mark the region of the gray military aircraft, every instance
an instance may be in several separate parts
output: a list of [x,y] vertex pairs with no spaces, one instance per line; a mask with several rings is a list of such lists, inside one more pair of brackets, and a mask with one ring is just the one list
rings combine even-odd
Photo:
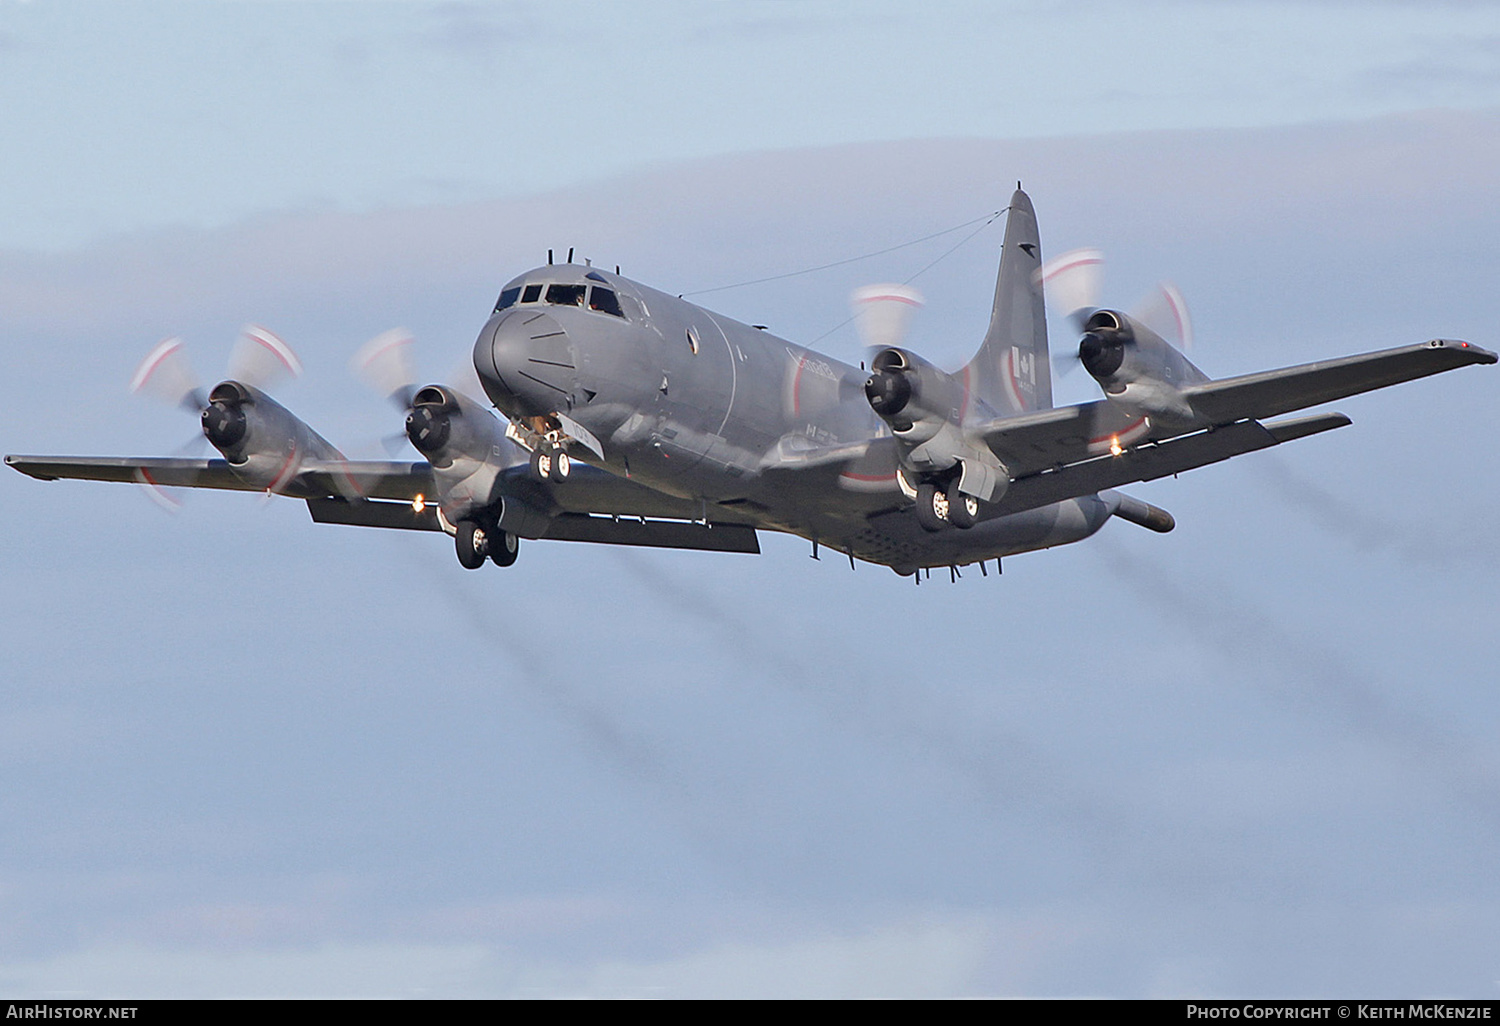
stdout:
[[1082,303],[1078,360],[1105,392],[1099,401],[1053,407],[1039,238],[1033,204],[1019,187],[1011,199],[989,329],[974,358],[958,372],[945,372],[900,345],[883,345],[865,371],[600,268],[569,263],[534,268],[506,284],[473,349],[473,362],[485,395],[502,416],[451,386],[412,381],[403,337],[376,339],[357,362],[405,411],[407,439],[426,459],[418,462],[350,460],[249,381],[226,379],[207,393],[182,391],[222,459],[5,456],[8,465],[39,479],[72,478],[270,492],[305,500],[316,522],[447,532],[465,568],[514,563],[520,539],[548,539],[733,552],[759,552],[757,530],[786,531],[847,555],[912,575],[925,568],[962,566],[1086,539],[1113,516],[1162,533],[1175,526],[1169,513],[1114,490],[1350,424],[1340,412],[1271,419],[1344,397],[1471,364],[1494,364],[1496,354],[1463,341],[1438,340],[1215,381],[1139,318]]

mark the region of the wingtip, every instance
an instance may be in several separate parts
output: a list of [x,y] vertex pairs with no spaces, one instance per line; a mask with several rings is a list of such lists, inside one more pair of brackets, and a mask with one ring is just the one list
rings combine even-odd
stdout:
[[1495,352],[1462,340],[1444,339],[1432,339],[1427,344],[1430,348],[1455,350],[1467,357],[1469,362],[1480,364],[1495,364],[1500,358]]

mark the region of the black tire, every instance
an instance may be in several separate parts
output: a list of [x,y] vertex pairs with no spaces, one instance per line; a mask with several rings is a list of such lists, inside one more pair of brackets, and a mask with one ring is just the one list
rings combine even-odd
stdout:
[[497,566],[508,567],[514,564],[517,558],[519,546],[518,539],[514,534],[497,528],[490,537],[489,550],[489,557]]
[[918,487],[915,514],[919,524],[924,530],[935,533],[949,526],[947,518],[948,508],[947,495],[930,483],[924,483]]
[[549,479],[555,483],[561,483],[568,478],[571,468],[571,459],[565,451],[558,449],[552,455]]
[[456,525],[455,544],[458,561],[465,569],[474,570],[482,566],[488,554],[489,536],[483,527],[472,520],[462,520]]
[[530,468],[532,479],[541,482],[549,481],[555,461],[551,453],[540,447],[532,452],[530,459]]
[[947,491],[948,509],[948,522],[957,528],[964,529],[972,528],[977,521],[980,508],[979,501],[974,497],[959,492],[958,483],[954,482]]

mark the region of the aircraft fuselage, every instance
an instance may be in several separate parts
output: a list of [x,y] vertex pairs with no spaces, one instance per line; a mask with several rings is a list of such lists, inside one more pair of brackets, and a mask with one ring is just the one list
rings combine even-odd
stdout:
[[[736,522],[797,534],[869,561],[910,569],[970,562],[1080,540],[1098,530],[1115,509],[1112,499],[1089,496],[985,522],[968,531],[934,535],[920,529],[910,511],[912,500],[899,477],[897,448],[889,428],[864,398],[867,371],[618,275],[579,265],[548,265],[512,279],[474,346],[474,364],[487,395],[499,410],[514,420],[541,425],[561,413],[589,431],[601,452],[573,446],[570,455],[660,491],[701,504],[706,519]],[[820,456],[853,446],[864,447],[859,459],[831,461],[825,474],[813,469]]]

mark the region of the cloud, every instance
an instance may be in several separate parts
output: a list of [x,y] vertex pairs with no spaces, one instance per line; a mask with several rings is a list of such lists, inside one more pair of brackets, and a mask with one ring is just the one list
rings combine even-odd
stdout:
[[542,30],[541,24],[529,5],[514,3],[502,5],[456,2],[447,2],[430,6],[424,10],[425,25],[416,33],[420,44],[445,56],[458,58],[471,63],[482,69],[491,67],[519,42],[536,38]]
[[1418,44],[1422,52],[1416,56],[1375,66],[1361,72],[1354,80],[1354,87],[1383,101],[1397,97],[1408,103],[1429,104],[1463,104],[1468,97],[1488,95],[1500,80],[1500,35],[1455,35],[1439,39],[1422,39]]
[[975,916],[950,920],[902,922],[852,934],[825,934],[771,941],[716,943],[696,952],[656,962],[616,959],[573,965],[540,961],[482,944],[329,943],[308,947],[219,952],[126,945],[91,947],[51,958],[0,964],[0,988],[42,999],[339,998],[491,997],[933,998],[968,994],[989,939],[986,924]]

